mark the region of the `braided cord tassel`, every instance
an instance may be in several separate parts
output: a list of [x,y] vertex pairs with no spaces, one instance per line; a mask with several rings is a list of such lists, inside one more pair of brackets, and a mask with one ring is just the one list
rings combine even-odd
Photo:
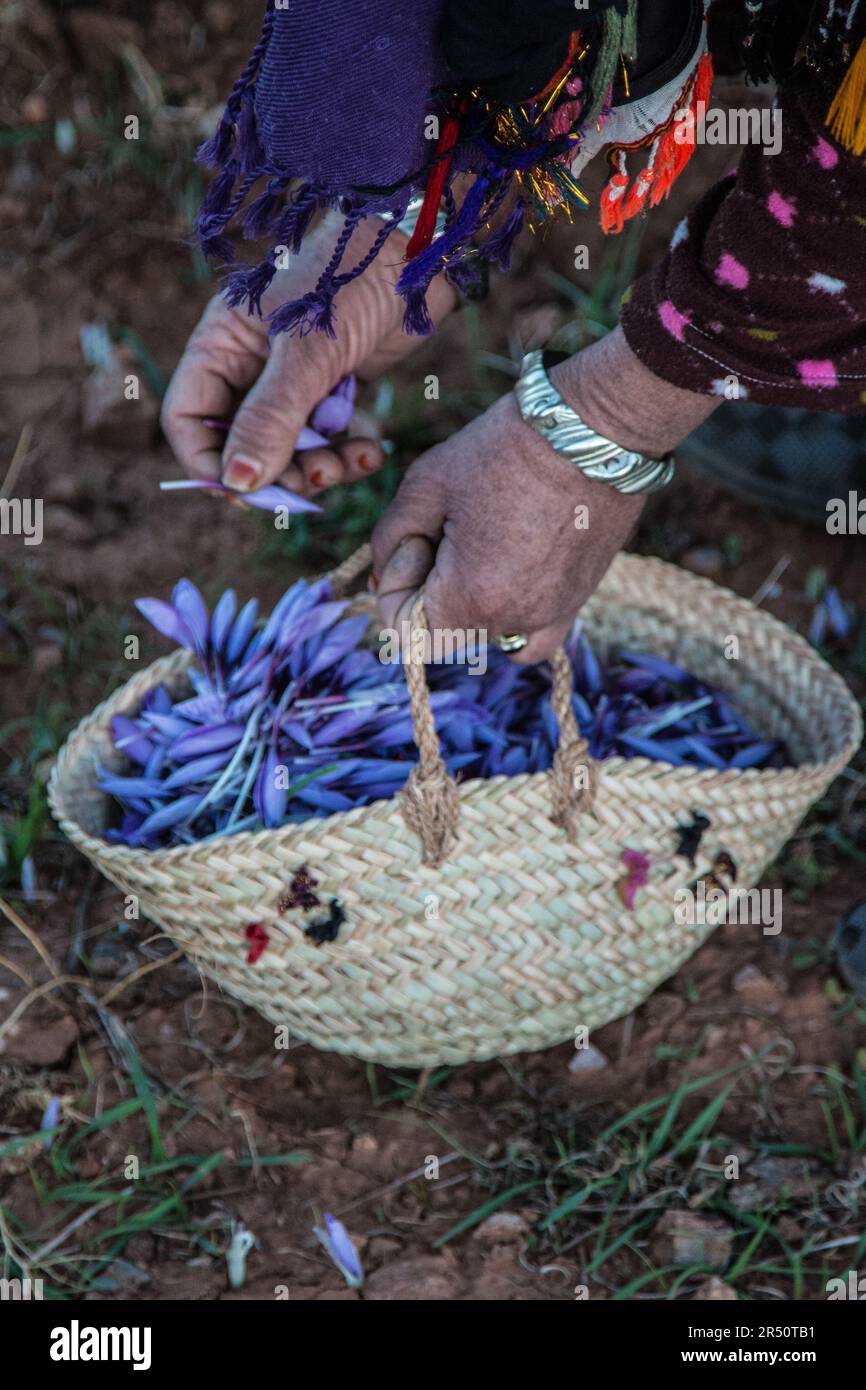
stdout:
[[637,49],[637,30],[638,0],[628,0],[627,12],[624,16],[612,7],[605,12],[602,40],[592,76],[592,97],[588,109],[582,119],[582,124],[591,125],[597,121],[603,109],[609,91],[615,79],[621,57],[634,61]]

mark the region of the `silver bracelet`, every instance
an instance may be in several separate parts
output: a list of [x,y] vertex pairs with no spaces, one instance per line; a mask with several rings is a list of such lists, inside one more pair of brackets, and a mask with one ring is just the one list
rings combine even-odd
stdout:
[[556,452],[578,467],[589,478],[607,483],[625,494],[645,494],[653,492],[668,484],[674,475],[675,461],[673,454],[657,459],[628,450],[592,430],[564,400],[550,380],[543,364],[543,353],[538,350],[525,354],[514,390],[523,420],[540,434]]

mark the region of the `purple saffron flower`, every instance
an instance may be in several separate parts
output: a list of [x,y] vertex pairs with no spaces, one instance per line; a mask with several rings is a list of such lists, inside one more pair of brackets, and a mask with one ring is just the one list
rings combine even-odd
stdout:
[[216,480],[187,479],[160,482],[160,489],[168,491],[209,491],[239,500],[249,506],[274,513],[281,507],[289,514],[321,512],[321,507],[310,500],[277,485],[266,485],[251,492],[244,492],[230,487]]
[[[129,758],[125,774],[99,769],[99,784],[121,804],[120,822],[106,833],[111,840],[156,849],[228,833],[337,813],[395,795],[417,759],[404,670],[381,663],[365,645],[367,625],[363,617],[346,618],[347,602],[333,598],[327,581],[298,581],[287,590],[258,629],[254,599],[238,610],[230,590],[209,614],[195,586],[181,580],[169,605],[155,599],[141,601],[140,611],[196,654],[187,674],[191,689],[175,700],[163,686],[147,693],[138,718],[118,715],[111,725],[117,748]],[[630,652],[603,665],[576,627],[567,644],[574,668],[573,708],[595,757],[641,755],[677,765],[717,768],[783,765],[785,753],[780,744],[761,739],[726,698],[671,662]],[[451,775],[479,778],[545,771],[551,767],[559,734],[550,704],[550,673],[545,667],[517,667],[491,648],[486,674],[473,673],[467,665],[445,663],[430,667],[431,705],[445,761]]]
[[50,1149],[53,1144],[60,1117],[61,1105],[60,1096],[52,1095],[49,1100],[42,1117],[40,1127],[43,1148]]
[[207,646],[209,634],[209,615],[199,590],[189,580],[181,579],[175,586],[172,595],[172,605],[192,635],[194,646],[200,652],[204,652]]
[[254,627],[258,611],[258,604],[256,599],[250,599],[241,610],[234,622],[226,647],[226,658],[230,664],[236,662],[248,644]]
[[210,631],[210,639],[213,650],[218,653],[222,650],[226,638],[234,620],[237,606],[237,600],[234,590],[228,589],[223,594],[214,608],[211,620]]
[[327,447],[330,441],[327,436],[308,426],[303,426],[299,432],[295,442],[295,451],[305,451],[314,448]]
[[185,732],[171,744],[171,754],[173,758],[182,761],[213,754],[229,748],[236,747],[244,733],[244,726],[236,723],[224,723],[216,725],[208,725]]
[[353,414],[356,389],[355,377],[349,376],[343,379],[329,396],[319,403],[309,420],[312,429],[327,437],[335,435],[346,429]]
[[341,1222],[328,1212],[324,1215],[324,1228],[317,1226],[313,1228],[314,1233],[330,1258],[342,1275],[350,1288],[360,1288],[363,1283],[363,1271],[358,1253],[346,1229]]
[[288,793],[288,786],[286,782],[287,769],[281,762],[276,749],[272,747],[267,754],[257,779],[254,796],[254,803],[259,817],[264,827],[272,827],[281,823],[284,817]]
[[32,903],[36,900],[37,892],[37,882],[35,864],[32,855],[28,854],[21,860],[20,871],[20,882],[22,893],[26,902]]
[[135,601],[135,606],[146,619],[163,634],[181,646],[194,647],[193,634],[174,607],[156,598],[142,598]]
[[824,601],[827,606],[827,615],[835,637],[847,637],[851,630],[851,620],[848,613],[848,608],[839,596],[839,590],[830,587],[824,596]]
[[123,752],[133,761],[145,766],[153,750],[153,744],[141,730],[136,722],[123,716],[113,716],[111,722],[111,729],[116,747]]

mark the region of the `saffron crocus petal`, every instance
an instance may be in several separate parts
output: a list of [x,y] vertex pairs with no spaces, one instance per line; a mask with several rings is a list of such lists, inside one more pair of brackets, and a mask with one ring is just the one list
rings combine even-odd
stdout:
[[692,752],[702,765],[714,767],[719,770],[724,770],[728,765],[724,759],[712,748],[706,739],[694,736],[687,736],[682,742],[686,749]]
[[312,428],[326,436],[331,437],[346,429],[353,414],[353,401],[343,396],[334,394],[321,401],[314,411],[311,420]]
[[161,783],[156,779],[141,777],[131,777],[117,776],[107,773],[97,781],[99,789],[120,798],[142,798],[146,800],[158,796],[160,792]]
[[326,1213],[324,1219],[324,1228],[314,1227],[313,1230],[326,1252],[351,1288],[360,1288],[363,1283],[363,1271],[358,1253],[345,1227],[331,1213]]
[[267,829],[278,825],[284,820],[288,797],[287,776],[287,768],[281,762],[280,756],[275,749],[270,748],[257,778],[254,796],[254,803],[258,817]]
[[299,432],[295,442],[295,451],[305,451],[313,448],[322,447],[327,447],[329,443],[328,438],[314,429],[304,425]]
[[229,589],[224,592],[215,606],[211,617],[210,632],[211,645],[214,652],[220,653],[235,616],[237,605],[236,595],[234,589]]
[[272,483],[250,492],[236,494],[248,505],[266,511],[275,512],[281,507],[287,514],[312,513],[321,512],[321,507],[310,500]]
[[213,691],[208,693],[177,702],[174,707],[175,713],[187,720],[198,723],[213,724],[225,722],[225,698]]
[[356,646],[366,633],[368,625],[368,619],[362,615],[337,624],[327,636],[313,661],[307,669],[307,678],[319,674],[335,664],[350,650]]
[[19,874],[21,891],[26,902],[31,903],[35,901],[37,893],[37,883],[35,863],[31,855],[27,854],[21,861]]
[[161,791],[165,793],[197,782],[206,780],[214,773],[225,767],[232,754],[232,748],[226,748],[219,752],[193,759],[170,774],[161,784]]
[[655,741],[651,739],[644,739],[623,731],[619,736],[619,742],[625,744],[627,748],[635,753],[656,761],[664,761],[669,762],[676,766],[684,766],[684,759],[671,751],[669,747],[661,741]]
[[155,779],[160,776],[167,757],[167,750],[164,746],[157,745],[153,750],[144,768],[144,774],[146,778]]
[[258,652],[273,644],[284,623],[290,615],[312,606],[309,600],[309,587],[304,580],[300,580],[286,590],[271,612],[258,636]]
[[682,668],[658,657],[650,655],[624,651],[620,654],[621,659],[651,673],[656,676],[676,684],[687,683],[694,679]]
[[43,1136],[42,1143],[43,1147],[47,1149],[51,1147],[54,1141],[55,1133],[58,1127],[61,1110],[61,1103],[59,1095],[52,1095],[43,1113],[40,1125],[40,1132]]
[[312,610],[301,615],[290,613],[282,620],[274,645],[279,652],[291,647],[293,652],[298,651],[302,643],[319,633],[333,627],[348,605],[348,601],[332,601],[321,604]]
[[297,744],[311,751],[315,750],[316,744],[308,727],[299,720],[285,719],[281,721],[280,726],[284,733]]
[[173,759],[181,761],[208,755],[227,749],[236,747],[244,734],[244,726],[238,723],[227,723],[204,727],[185,733],[172,744],[170,752]]
[[846,606],[843,602],[836,588],[831,586],[827,590],[824,596],[824,603],[830,627],[833,633],[837,638],[844,639],[849,635],[851,628],[851,622]]
[[298,799],[305,804],[327,812],[337,812],[351,809],[353,803],[351,799],[343,794],[320,786],[316,783],[311,783],[291,792],[291,800]]
[[346,374],[337,384],[331,394],[335,396],[341,396],[351,404],[354,405],[357,393],[357,378],[352,374]]
[[137,833],[137,838],[142,839],[178,825],[182,822],[192,818],[203,797],[198,793],[180,798],[155,811],[144,820]]
[[153,750],[153,743],[141,730],[136,722],[123,716],[118,715],[111,718],[111,729],[116,747],[123,752],[133,761],[142,765],[146,764]]
[[142,711],[154,712],[160,714],[167,714],[171,712],[172,706],[171,698],[165,686],[160,683],[147,692],[142,701]]
[[143,722],[166,739],[174,739],[190,731],[191,727],[189,721],[173,714],[164,714],[153,711],[147,711],[143,716]]
[[827,632],[829,621],[826,607],[823,601],[817,604],[813,613],[808,632],[808,639],[815,646],[820,646],[824,640]]
[[754,743],[735,754],[727,766],[733,769],[743,769],[755,766],[766,761],[768,757],[777,750],[777,743],[768,741]]
[[235,663],[241,655],[249,642],[256,621],[258,610],[258,604],[256,599],[251,599],[243,606],[235,620],[229,637],[226,644],[226,659],[231,664]]
[[384,782],[393,781],[398,784],[405,780],[413,764],[406,760],[393,760],[372,758],[364,760],[362,765],[348,775],[344,760],[339,766],[337,770],[353,788],[375,782]]
[[143,598],[136,600],[135,607],[157,630],[181,646],[192,649],[195,645],[193,634],[188,625],[174,607],[157,598]]
[[632,729],[643,737],[652,737],[659,731],[683,720],[712,704],[712,696],[708,695],[690,702],[686,701],[674,702],[661,712],[653,711],[632,724]]
[[209,617],[207,608],[197,587],[187,579],[182,579],[175,585],[172,595],[172,604],[192,634],[196,650],[203,653],[207,647],[209,631]]
[[[277,485],[267,485],[252,492],[244,492],[227,486],[215,480],[196,480],[185,479],[162,482],[159,487],[164,490],[205,490],[218,493],[230,498],[237,498],[249,506],[274,512],[278,506],[284,507],[289,513],[318,512],[321,508],[307,499]],[[311,442],[295,445],[300,449],[316,447],[321,443],[327,446],[328,440],[307,429]]]

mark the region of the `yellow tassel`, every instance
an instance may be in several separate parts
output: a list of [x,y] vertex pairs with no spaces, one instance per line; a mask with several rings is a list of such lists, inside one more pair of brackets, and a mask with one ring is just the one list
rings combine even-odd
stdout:
[[838,90],[828,113],[826,122],[832,134],[847,149],[857,155],[866,155],[866,39],[864,39]]

